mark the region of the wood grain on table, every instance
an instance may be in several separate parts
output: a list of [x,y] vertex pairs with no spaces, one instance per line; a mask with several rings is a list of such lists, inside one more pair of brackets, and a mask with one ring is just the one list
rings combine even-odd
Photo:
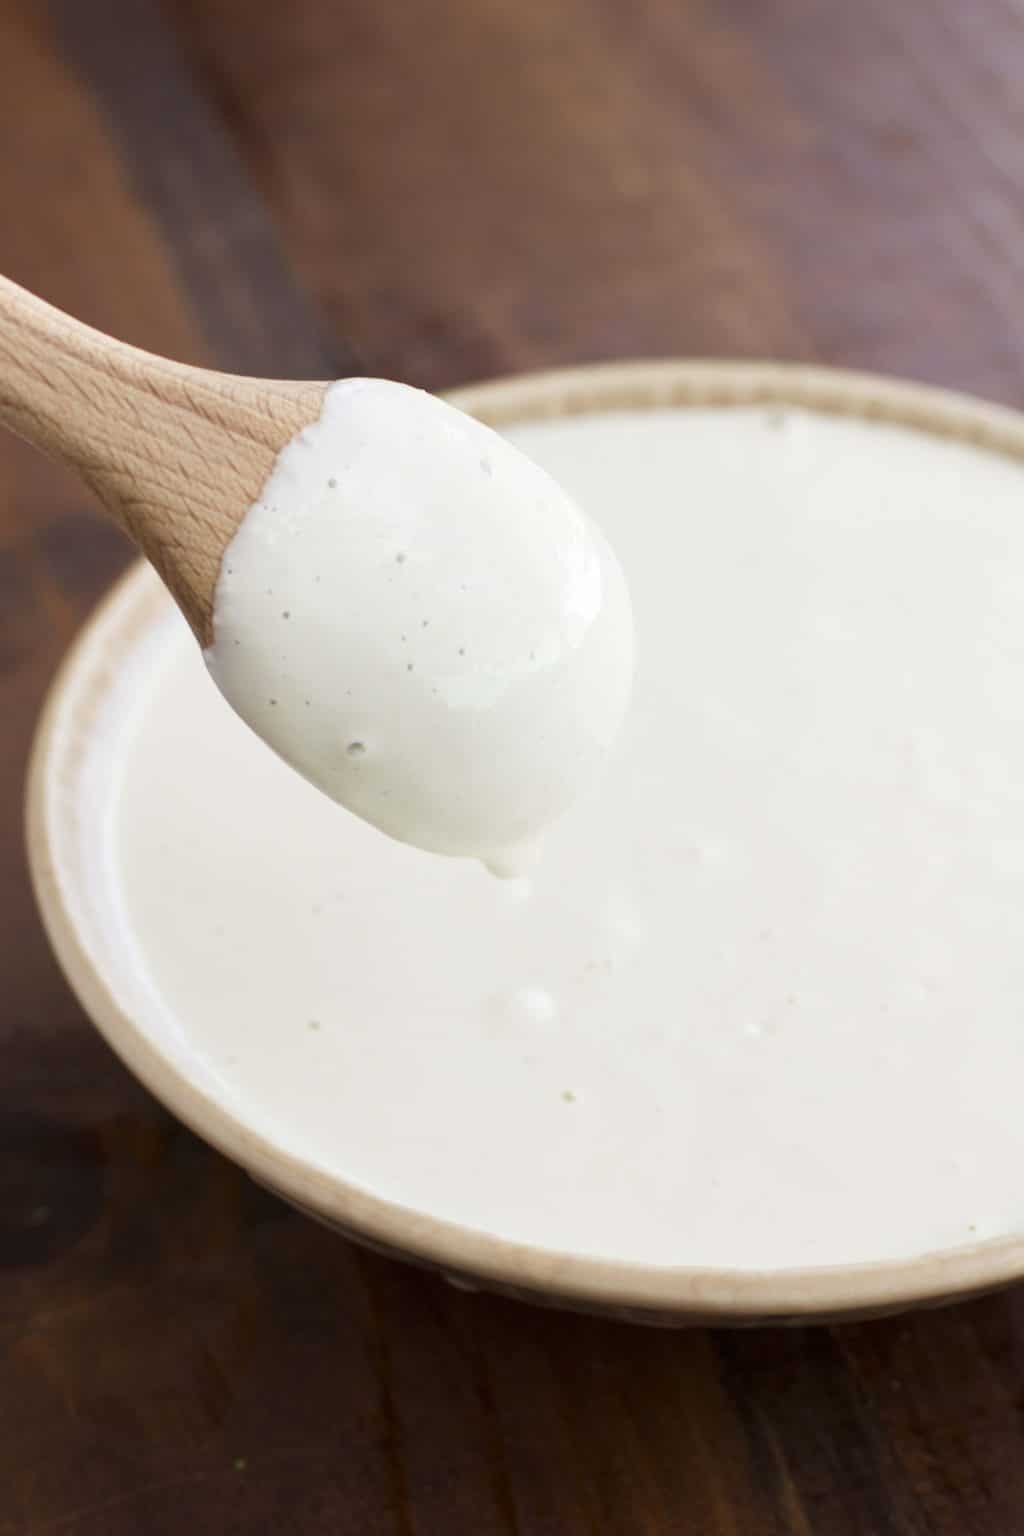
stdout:
[[[352,0],[52,0],[0,0],[0,269],[95,324],[147,348],[242,371],[316,377],[362,369],[439,387],[500,371],[651,352],[797,357],[898,372],[1024,404],[1024,9],[1008,0],[448,0],[375,6]],[[1024,1289],[939,1312],[847,1328],[741,1333],[643,1331],[451,1291],[433,1279],[359,1252],[264,1194],[167,1116],[102,1045],[63,984],[33,912],[21,844],[20,793],[34,715],[68,638],[129,553],[70,478],[6,439],[0,446],[0,916],[4,961],[0,1030],[0,1536],[230,1536],[230,1532],[346,1536],[1016,1536],[1024,1531]]]

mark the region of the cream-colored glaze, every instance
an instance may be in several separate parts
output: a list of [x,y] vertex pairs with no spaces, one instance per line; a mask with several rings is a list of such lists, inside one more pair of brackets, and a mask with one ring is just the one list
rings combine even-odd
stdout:
[[[630,601],[618,562],[597,528],[551,477],[489,428],[427,393],[385,380],[354,379],[330,386],[319,419],[284,448],[256,504],[248,511],[225,554],[218,582],[208,666],[221,690],[243,719],[291,765],[334,799],[395,838],[438,852],[479,857],[504,872],[599,777],[628,705],[633,665]],[[277,814],[252,805],[255,827]]]
[[149,999],[144,1026],[179,1070],[281,1155],[412,1211],[530,1247],[641,1267],[698,1266],[745,1272],[905,1258],[1024,1230],[1021,997],[1024,989],[1024,468],[1006,458],[894,426],[756,408],[598,415],[515,427],[508,435],[590,508],[618,550],[634,597],[639,664],[628,734],[598,794],[563,817],[530,879],[497,884],[475,865],[431,858],[340,815],[224,712],[178,617],[169,610],[148,628],[101,720],[105,835],[96,878]]

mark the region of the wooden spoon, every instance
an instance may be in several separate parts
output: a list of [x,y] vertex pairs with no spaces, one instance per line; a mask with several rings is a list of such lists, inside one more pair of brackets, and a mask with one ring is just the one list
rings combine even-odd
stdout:
[[211,643],[214,594],[224,550],[270,475],[278,452],[303,427],[319,417],[327,384],[259,379],[223,374],[167,360],[116,340],[77,321],[0,276],[0,421],[32,444],[77,470],[115,520],[156,568],[203,647]]

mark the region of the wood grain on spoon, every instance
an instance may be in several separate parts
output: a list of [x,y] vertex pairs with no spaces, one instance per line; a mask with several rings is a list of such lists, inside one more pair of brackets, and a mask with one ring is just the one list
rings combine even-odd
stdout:
[[270,474],[278,452],[296,432],[319,416],[326,384],[249,378],[209,371],[153,355],[93,330],[0,276],[0,422],[34,445],[77,470],[113,517],[156,568],[203,646],[211,642],[214,593],[224,550]]

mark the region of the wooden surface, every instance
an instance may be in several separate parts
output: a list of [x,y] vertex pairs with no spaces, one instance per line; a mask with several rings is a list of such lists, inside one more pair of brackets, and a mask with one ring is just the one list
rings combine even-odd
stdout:
[[[1024,10],[1002,0],[449,0],[379,7],[350,0],[53,0],[0,0],[0,269],[125,340],[182,358],[255,373],[318,377],[363,368],[438,387],[505,369],[649,352],[779,355],[883,368],[1024,403],[1024,139],[1021,135]],[[63,986],[32,911],[21,846],[20,789],[33,717],[61,650],[128,552],[73,481],[13,441],[0,443],[0,923],[5,944],[0,1039],[0,1536],[269,1532],[276,1536],[633,1536],[1013,1536],[1024,1531],[1024,1289],[936,1314],[839,1329],[741,1334],[644,1332],[468,1295],[356,1250],[267,1197],[163,1114],[102,1046]]]

